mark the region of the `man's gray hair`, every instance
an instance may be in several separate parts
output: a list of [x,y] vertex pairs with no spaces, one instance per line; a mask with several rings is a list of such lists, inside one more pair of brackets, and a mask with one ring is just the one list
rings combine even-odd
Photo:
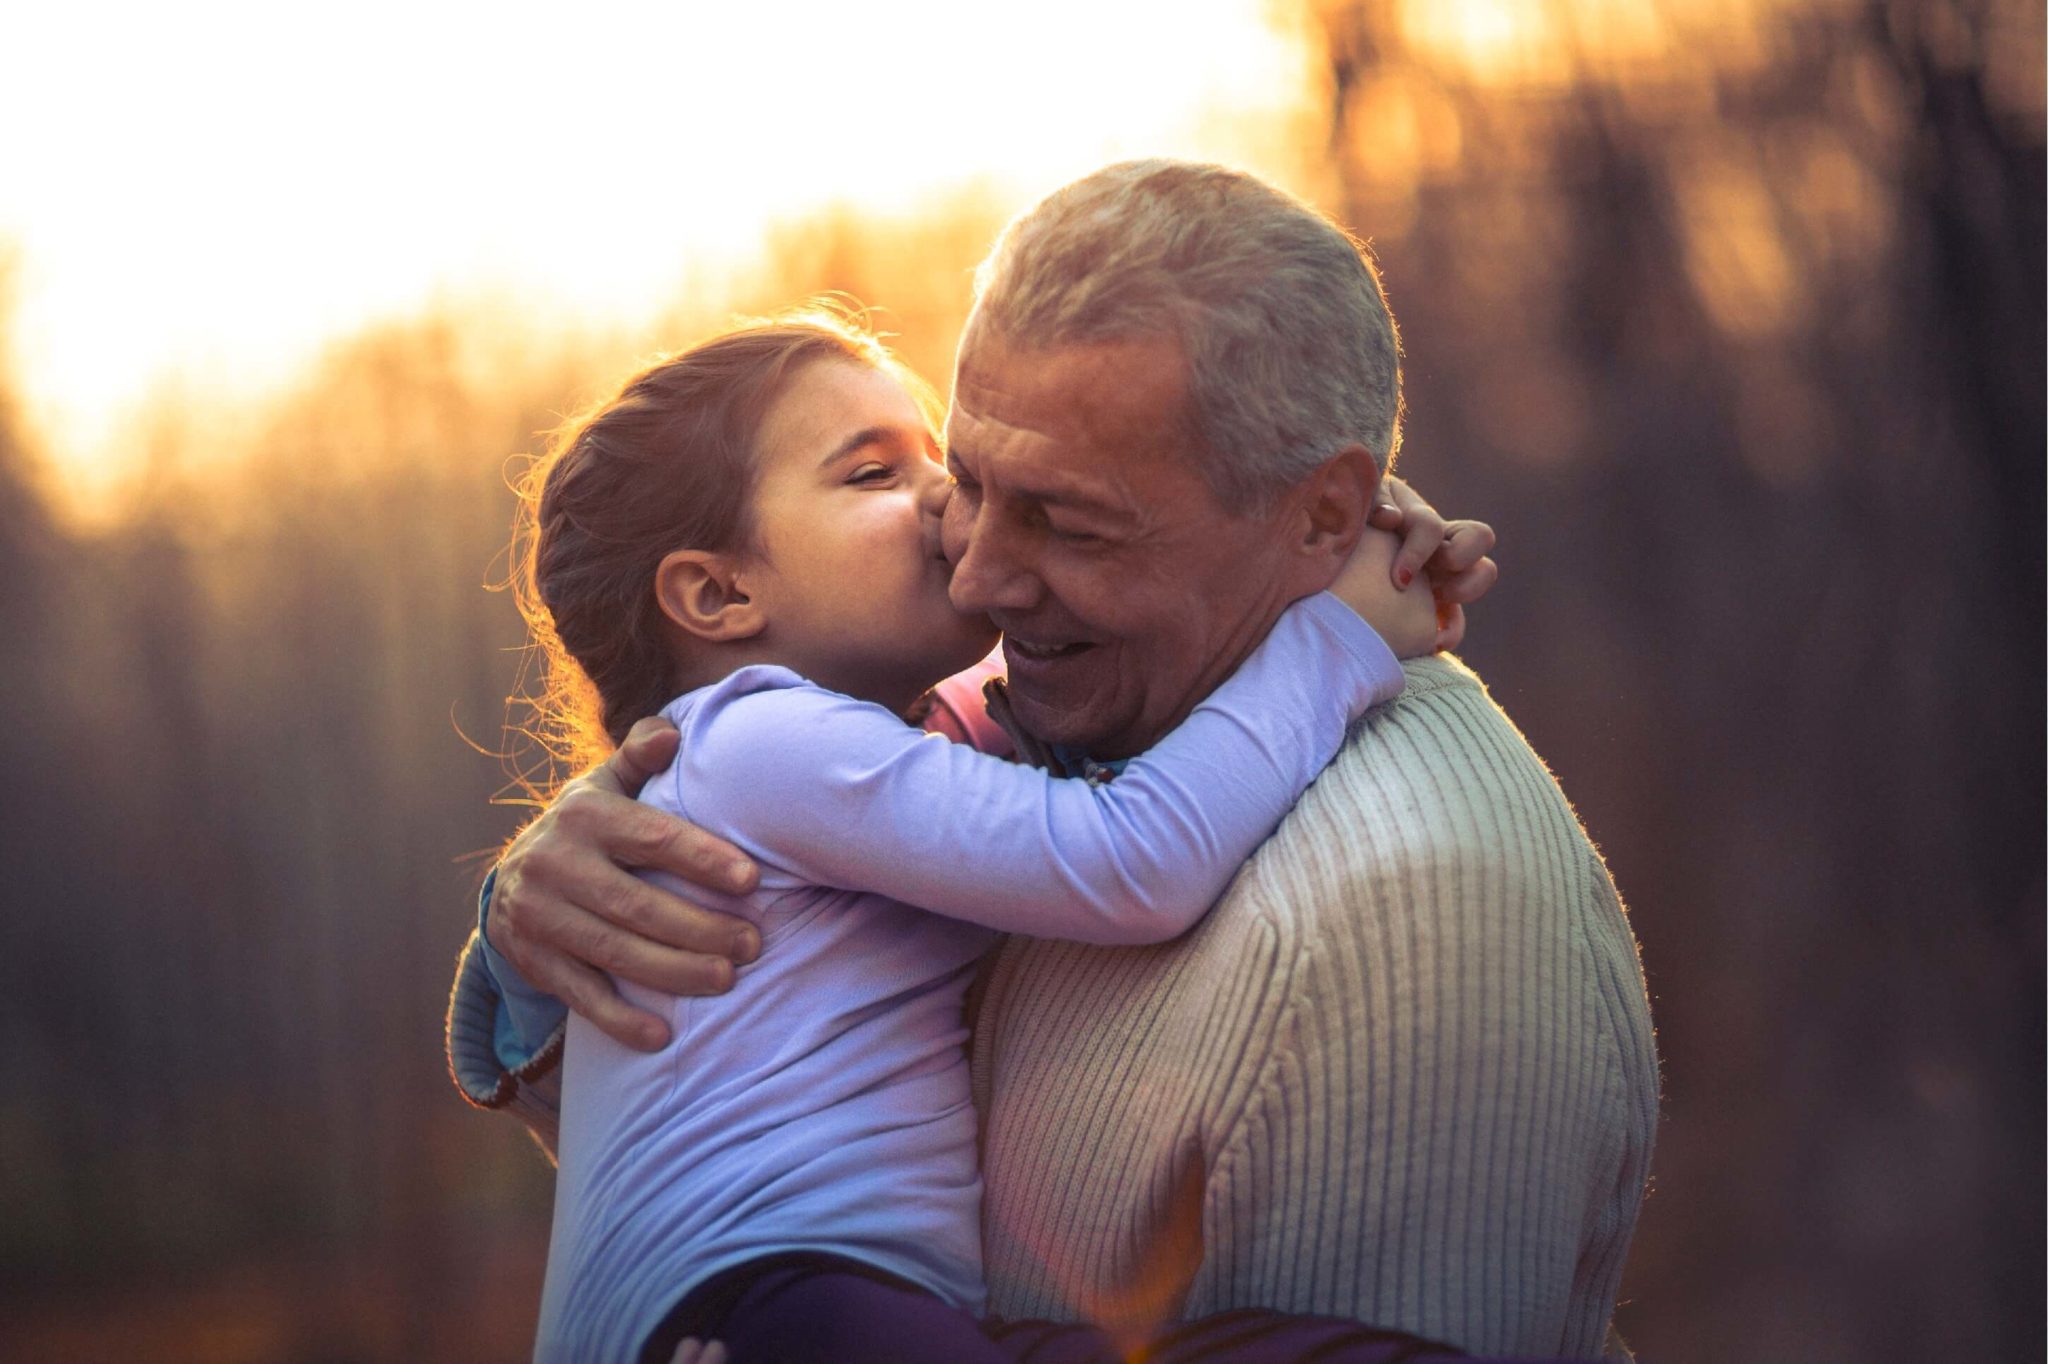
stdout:
[[988,327],[1006,343],[1034,349],[1170,335],[1186,354],[1191,433],[1202,450],[1206,480],[1227,505],[1258,512],[1345,446],[1364,445],[1384,473],[1399,446],[1401,407],[1398,333],[1365,247],[1317,210],[1251,175],[1221,166],[1157,159],[1112,164],[1058,190],[1008,224],[976,275],[976,307],[968,328]]

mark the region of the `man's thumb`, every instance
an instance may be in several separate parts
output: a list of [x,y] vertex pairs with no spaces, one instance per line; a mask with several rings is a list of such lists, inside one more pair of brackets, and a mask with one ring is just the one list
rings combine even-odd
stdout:
[[621,793],[629,796],[636,795],[645,782],[668,766],[676,755],[680,732],[667,720],[657,715],[640,720],[632,727],[619,747],[602,766],[609,770]]

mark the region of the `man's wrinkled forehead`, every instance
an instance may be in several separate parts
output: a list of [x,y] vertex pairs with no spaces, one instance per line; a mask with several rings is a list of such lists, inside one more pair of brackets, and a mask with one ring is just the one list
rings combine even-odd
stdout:
[[1043,347],[1019,346],[983,327],[971,327],[961,340],[948,431],[997,425],[1058,442],[1080,441],[1108,447],[1151,446],[1163,440],[1182,441],[1190,432],[1184,355],[1176,338],[1156,335],[1073,342]]

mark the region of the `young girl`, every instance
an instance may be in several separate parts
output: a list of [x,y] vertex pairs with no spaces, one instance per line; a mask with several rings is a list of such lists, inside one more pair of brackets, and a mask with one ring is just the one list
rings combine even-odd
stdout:
[[659,710],[682,730],[680,756],[640,797],[733,840],[763,867],[757,892],[715,905],[758,924],[765,950],[726,996],[670,1000],[621,983],[622,994],[670,1019],[672,1045],[645,1055],[572,1018],[565,1051],[560,1171],[536,1357],[552,1361],[665,1359],[681,1338],[718,1333],[737,1343],[764,1281],[798,1272],[835,1314],[833,1360],[1005,1358],[974,1326],[982,1304],[976,1119],[970,1101],[962,1002],[979,960],[1001,931],[1111,944],[1161,942],[1189,929],[1334,754],[1353,718],[1402,688],[1396,653],[1427,653],[1437,626],[1426,588],[1392,591],[1386,545],[1355,557],[1331,593],[1296,602],[1235,674],[1165,739],[1110,780],[1064,780],[923,733],[905,721],[936,684],[985,657],[996,639],[989,621],[954,611],[937,526],[948,495],[928,405],[879,343],[832,318],[750,325],[651,367],[565,434],[527,482],[524,588],[563,723],[584,717],[614,743],[636,719]]

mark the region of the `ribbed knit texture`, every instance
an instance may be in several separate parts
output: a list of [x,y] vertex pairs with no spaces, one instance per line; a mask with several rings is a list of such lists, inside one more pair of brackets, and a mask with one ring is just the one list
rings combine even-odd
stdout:
[[[993,1313],[1132,1326],[1248,1305],[1345,1316],[1491,1353],[1598,1355],[1646,1180],[1657,1111],[1657,1071],[1646,998],[1633,938],[1604,867],[1547,770],[1470,672],[1449,658],[1408,662],[1404,696],[1373,712],[1201,926],[1161,947],[1107,949],[1014,938],[990,970],[974,1036],[974,1084],[983,1119],[984,1257]],[[451,1068],[470,1101],[515,1112],[551,1152],[560,1078],[549,1046],[517,1077],[504,1074],[490,1046],[497,999],[471,941],[448,1016]]]
[[1595,1356],[1602,1351],[1644,1187],[1657,1115],[1657,1070],[1645,990],[1633,937],[1604,866],[1548,771],[1467,668],[1443,658],[1408,663],[1406,694],[1372,713],[1203,924],[1174,944],[1117,950],[1012,938],[992,971],[975,1030],[975,1080],[984,1118],[984,1238],[992,1313],[1098,1321],[1115,1329],[1244,1306],[1339,1315],[1447,1341],[1475,1352]]

